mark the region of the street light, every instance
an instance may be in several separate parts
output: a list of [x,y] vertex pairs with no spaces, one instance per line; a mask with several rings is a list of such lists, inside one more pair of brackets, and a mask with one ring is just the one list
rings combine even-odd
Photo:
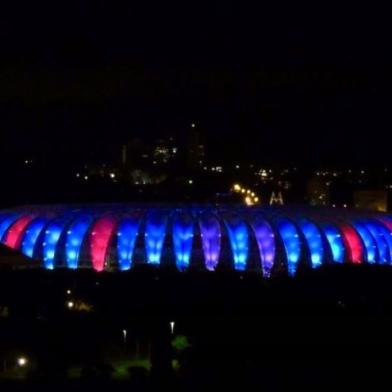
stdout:
[[28,362],[26,357],[22,356],[17,359],[17,363],[19,367],[23,367],[27,365],[27,361]]
[[253,205],[252,199],[248,196],[246,197],[245,198],[245,204],[249,206]]
[[173,321],[170,322],[171,333],[173,336],[174,332],[175,322]]
[[70,309],[72,309],[74,306],[74,302],[72,301],[68,301],[67,303],[67,307]]

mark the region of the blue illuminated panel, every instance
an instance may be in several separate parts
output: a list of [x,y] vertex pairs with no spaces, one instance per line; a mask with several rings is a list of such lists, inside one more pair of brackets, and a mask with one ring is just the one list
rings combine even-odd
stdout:
[[388,241],[388,239],[392,247],[392,240],[391,236],[387,230],[381,224],[374,220],[369,220],[363,222],[363,223],[371,234],[375,241],[377,245],[378,251],[378,262],[382,264],[387,263],[391,260],[389,251],[390,247]]
[[290,276],[294,276],[297,270],[298,264],[300,260],[301,254],[301,244],[298,233],[294,225],[290,221],[286,220],[280,220],[277,225],[279,233],[283,242],[287,258],[288,268],[288,272]]
[[5,235],[10,226],[11,226],[18,217],[20,215],[16,214],[11,214],[13,213],[9,214],[4,214],[4,215],[0,217],[0,240],[3,242]]
[[206,269],[210,271],[215,270],[218,264],[220,255],[221,243],[221,229],[219,221],[216,217],[211,214],[204,214],[200,219],[199,223],[201,235],[202,244],[204,256]]
[[64,230],[66,223],[65,219],[57,219],[50,222],[45,231],[44,239],[42,244],[44,265],[46,269],[54,269],[54,265],[57,245],[62,233]]
[[36,244],[38,238],[45,226],[48,220],[45,218],[37,218],[30,223],[27,228],[23,237],[21,245],[21,249],[22,253],[28,257],[33,258],[34,256],[34,251]]
[[381,218],[377,221],[379,221],[381,225],[380,227],[380,231],[383,235],[384,238],[388,244],[390,260],[391,263],[392,261],[392,223],[389,219]]
[[315,224],[308,220],[302,219],[298,223],[301,230],[305,238],[310,252],[311,258],[311,263],[313,268],[316,268],[322,265],[324,252],[322,240],[321,235],[318,229]]
[[366,251],[366,258],[367,262],[373,264],[376,262],[377,250],[376,244],[374,239],[371,234],[366,227],[366,226],[361,223],[357,222],[353,222],[352,226],[353,226],[360,236],[365,247]]
[[80,215],[71,225],[68,230],[66,235],[65,246],[65,251],[66,261],[68,268],[72,269],[76,269],[79,264],[80,251],[86,234],[92,222],[92,217],[88,215]]
[[132,264],[132,260],[137,237],[139,228],[139,218],[124,218],[120,223],[118,228],[117,237],[117,248],[119,267],[121,271],[129,270]]
[[228,234],[234,261],[234,267],[236,270],[243,271],[246,269],[246,265],[249,251],[249,239],[248,230],[246,224],[242,221],[237,218],[224,220],[225,222]]
[[154,265],[159,265],[160,263],[166,231],[167,219],[162,213],[156,212],[149,215],[146,223],[145,234],[145,249],[147,257],[147,263]]
[[337,263],[343,263],[345,258],[345,249],[343,241],[340,233],[338,229],[334,225],[330,224],[323,224],[322,227],[332,252],[333,261]]
[[193,235],[193,224],[192,217],[185,214],[178,214],[173,221],[173,232],[172,236],[177,268],[181,271],[186,269],[189,265],[191,256],[192,249]]

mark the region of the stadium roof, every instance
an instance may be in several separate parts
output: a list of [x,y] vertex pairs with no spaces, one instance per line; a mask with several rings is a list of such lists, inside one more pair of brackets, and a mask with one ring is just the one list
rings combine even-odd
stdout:
[[390,264],[392,260],[392,217],[386,214],[334,209],[320,209],[296,206],[273,208],[246,207],[233,205],[214,206],[206,205],[163,205],[117,204],[113,205],[55,206],[27,206],[0,212],[0,239],[1,243],[27,257],[38,261],[44,268],[92,268],[97,271],[118,269],[127,270],[138,264],[148,264],[154,266],[172,266],[181,271],[189,269],[203,269],[213,271],[220,268],[234,269],[239,271],[252,270],[261,272],[266,277],[283,271],[293,276],[301,264],[310,268],[316,268],[327,263],[351,263]]

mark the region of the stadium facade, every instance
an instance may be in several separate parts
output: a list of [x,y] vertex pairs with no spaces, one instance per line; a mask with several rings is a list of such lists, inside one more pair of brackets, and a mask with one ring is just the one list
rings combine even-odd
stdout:
[[40,262],[45,269],[64,268],[92,268],[98,271],[118,269],[124,271],[140,264],[175,267],[179,270],[196,269],[213,271],[221,267],[241,271],[252,270],[259,271],[266,277],[283,271],[293,276],[301,265],[313,268],[330,263],[355,263],[392,264],[392,217],[386,214],[333,209],[318,209],[297,207],[266,208],[230,206],[195,206],[191,205],[167,206],[137,205],[124,204],[120,205],[64,206],[28,206],[0,212],[0,240],[4,245]]

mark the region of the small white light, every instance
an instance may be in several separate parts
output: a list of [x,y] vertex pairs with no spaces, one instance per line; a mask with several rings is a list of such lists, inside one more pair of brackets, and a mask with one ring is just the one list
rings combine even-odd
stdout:
[[74,302],[72,301],[68,301],[67,303],[67,307],[70,309],[72,309],[74,306]]
[[67,295],[70,295],[71,294],[71,290],[69,289],[66,291]]
[[17,360],[17,362],[18,366],[23,367],[27,365],[27,358],[25,357],[19,357]]
[[174,333],[175,322],[173,321],[170,322],[171,334],[175,334]]

